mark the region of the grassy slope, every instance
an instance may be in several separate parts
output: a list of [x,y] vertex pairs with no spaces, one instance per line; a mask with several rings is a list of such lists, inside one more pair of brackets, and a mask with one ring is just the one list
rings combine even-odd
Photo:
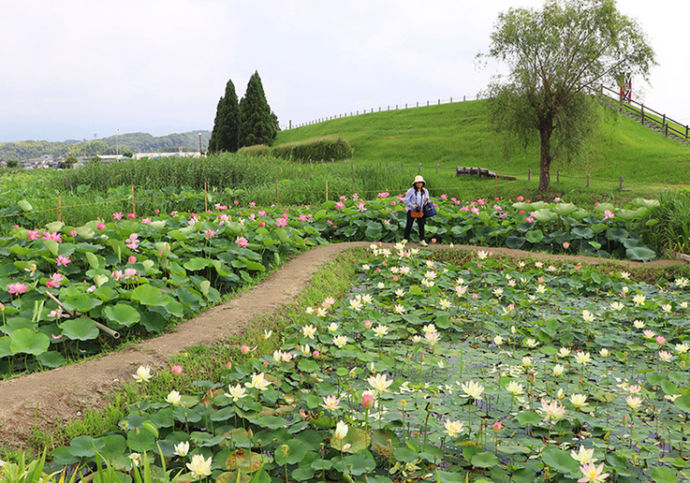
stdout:
[[[506,158],[504,137],[492,130],[489,124],[486,100],[459,103],[361,115],[349,118],[332,120],[279,133],[276,143],[297,141],[317,136],[336,134],[348,140],[353,146],[356,160],[390,161],[429,165],[440,162],[442,167],[456,166],[479,166],[496,170],[500,173],[526,177],[527,171],[531,166],[534,176],[538,171],[538,149],[535,144],[526,150],[516,147]],[[560,169],[562,176],[584,177],[588,168],[593,181],[607,179],[614,182],[622,175],[628,187],[661,189],[661,185],[690,184],[690,148],[656,133],[628,118],[606,110],[602,112],[597,130],[583,159],[571,162],[555,160],[552,173],[555,182],[555,171]]]

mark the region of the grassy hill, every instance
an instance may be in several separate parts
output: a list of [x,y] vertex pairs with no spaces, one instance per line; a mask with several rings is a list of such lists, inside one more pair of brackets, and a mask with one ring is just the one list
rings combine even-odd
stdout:
[[[415,166],[420,162],[427,173],[438,162],[447,173],[453,175],[448,169],[457,166],[479,166],[495,170],[502,174],[515,175],[526,180],[528,168],[532,168],[532,180],[538,177],[538,147],[535,142],[524,151],[521,146],[507,146],[503,135],[494,131],[489,124],[486,100],[466,102],[375,113],[328,121],[279,133],[276,144],[327,135],[340,135],[352,144],[355,162],[362,160],[397,163],[403,162]],[[649,193],[677,184],[690,184],[690,147],[667,138],[608,108],[602,107],[594,136],[587,151],[580,159],[569,162],[557,159],[552,165],[552,178],[556,189],[556,171],[560,169],[563,189],[583,185],[586,172],[591,172],[592,188],[609,189],[617,188],[620,175],[625,178],[625,187]]]

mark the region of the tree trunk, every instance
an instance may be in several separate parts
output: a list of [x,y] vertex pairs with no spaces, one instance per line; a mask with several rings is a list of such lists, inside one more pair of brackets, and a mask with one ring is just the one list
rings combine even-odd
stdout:
[[552,159],[550,142],[552,131],[552,127],[547,127],[540,130],[541,147],[540,152],[540,172],[539,191],[544,192],[548,190],[550,186],[550,167]]

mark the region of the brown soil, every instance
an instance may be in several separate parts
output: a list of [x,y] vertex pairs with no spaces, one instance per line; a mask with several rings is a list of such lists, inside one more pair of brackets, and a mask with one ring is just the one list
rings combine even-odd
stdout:
[[[294,299],[321,265],[340,253],[353,247],[370,245],[364,242],[334,244],[315,248],[292,259],[258,285],[222,305],[214,307],[194,318],[178,325],[174,331],[149,340],[134,344],[116,352],[88,361],[0,382],[0,448],[24,447],[32,428],[37,427],[47,430],[56,423],[79,417],[85,409],[96,408],[106,401],[106,396],[116,387],[129,380],[139,365],[148,365],[154,368],[166,367],[171,356],[192,345],[208,345],[227,336],[240,334],[254,316],[270,313]],[[598,263],[611,261],[589,257],[576,257],[543,254],[503,248],[482,248],[496,255],[547,260],[578,260],[587,263]],[[645,266],[667,266],[684,262],[662,260],[646,263]],[[459,249],[479,250],[483,247],[455,245]],[[627,266],[640,266],[640,262],[617,262]],[[449,246],[438,245],[433,248],[446,248]]]

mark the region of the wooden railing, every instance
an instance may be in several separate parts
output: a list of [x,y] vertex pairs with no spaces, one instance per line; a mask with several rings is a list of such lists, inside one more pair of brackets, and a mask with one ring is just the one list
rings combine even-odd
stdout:
[[642,124],[647,123],[651,125],[656,126],[667,136],[671,134],[685,140],[690,140],[690,127],[672,119],[664,113],[661,113],[632,99],[622,99],[620,93],[614,90],[602,85],[600,91],[600,95],[610,100],[617,102],[621,108],[637,116]]

